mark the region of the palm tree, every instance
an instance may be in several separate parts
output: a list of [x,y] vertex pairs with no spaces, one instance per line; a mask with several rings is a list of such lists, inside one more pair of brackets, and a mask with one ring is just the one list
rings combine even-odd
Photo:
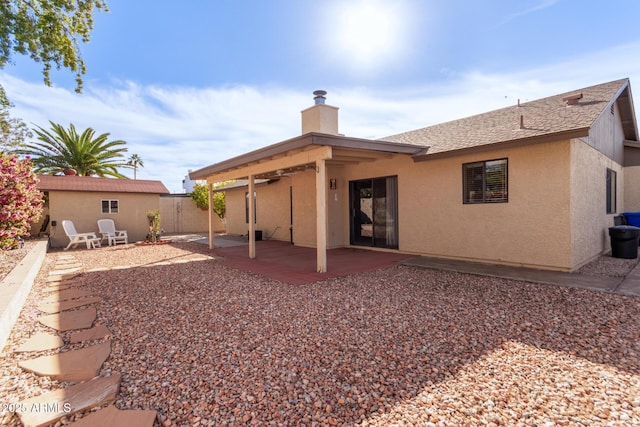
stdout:
[[20,155],[31,156],[35,172],[55,174],[68,169],[75,169],[78,175],[89,176],[96,175],[101,177],[108,176],[119,178],[127,178],[118,172],[118,167],[127,167],[123,153],[127,152],[126,142],[121,140],[107,141],[109,134],[105,133],[95,137],[94,129],[88,128],[79,135],[72,123],[68,130],[57,124],[50,121],[52,131],[48,131],[38,126],[34,130],[40,142],[25,143],[24,147],[14,151]]
[[127,163],[127,165],[133,168],[134,172],[134,180],[137,179],[136,176],[138,166],[143,167],[144,167],[144,163],[143,161],[138,154],[132,154],[129,159]]

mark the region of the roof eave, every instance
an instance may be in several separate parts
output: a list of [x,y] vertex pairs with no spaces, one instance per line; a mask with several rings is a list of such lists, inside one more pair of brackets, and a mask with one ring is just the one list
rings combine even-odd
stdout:
[[624,106],[619,105],[623,130],[625,134],[625,139],[638,141],[638,134],[639,136],[631,89],[630,81],[628,80],[621,88],[614,98],[614,102],[624,101]]
[[457,156],[467,154],[478,153],[500,149],[517,147],[527,145],[558,141],[584,137],[589,136],[589,127],[584,127],[555,133],[522,138],[511,140],[501,141],[477,146],[433,153],[430,154],[427,150],[413,156],[414,162],[420,162]]
[[289,151],[299,149],[313,145],[358,149],[413,155],[422,150],[423,147],[407,144],[384,141],[355,138],[347,137],[339,135],[334,135],[318,133],[307,133],[307,134],[278,143],[256,150],[232,158],[191,172],[189,174],[190,179],[195,180],[206,179],[208,176],[255,162],[263,160],[269,157],[285,153]]

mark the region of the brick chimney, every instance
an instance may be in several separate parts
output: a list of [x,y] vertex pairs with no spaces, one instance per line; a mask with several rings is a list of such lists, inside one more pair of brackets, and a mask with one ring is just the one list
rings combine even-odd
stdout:
[[325,104],[326,96],[327,92],[323,90],[317,90],[313,92],[315,104],[313,106],[301,111],[302,119],[302,134],[306,134],[312,132],[323,133],[327,134],[338,135],[338,107],[336,107]]

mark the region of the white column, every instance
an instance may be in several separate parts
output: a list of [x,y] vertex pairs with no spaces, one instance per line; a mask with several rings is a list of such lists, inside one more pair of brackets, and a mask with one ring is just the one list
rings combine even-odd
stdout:
[[254,259],[256,255],[255,238],[255,213],[254,208],[255,204],[254,191],[254,176],[249,174],[248,181],[248,208],[249,216],[248,214],[249,224],[249,258]]
[[325,160],[316,160],[316,224],[317,234],[316,238],[317,250],[317,272],[327,272],[327,256],[326,252],[327,248],[327,205],[326,201],[327,195],[327,185]]
[[213,204],[213,183],[208,184],[208,201],[209,205],[208,214],[209,242],[209,249],[214,249],[214,242],[215,226]]

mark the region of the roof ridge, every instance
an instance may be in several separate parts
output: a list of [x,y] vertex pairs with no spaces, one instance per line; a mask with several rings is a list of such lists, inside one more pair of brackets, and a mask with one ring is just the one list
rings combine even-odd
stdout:
[[[398,142],[423,147],[429,147],[428,155],[509,141],[515,141],[556,135],[565,138],[570,134],[586,132],[601,115],[630,85],[628,77],[553,95],[457,119],[380,138],[379,141]],[[580,94],[580,98],[562,99]]]
[[[621,85],[626,82],[630,82],[628,77],[607,82],[576,89],[558,94],[547,96],[524,102],[518,102],[517,104],[504,107],[454,119],[443,122],[437,123],[431,125],[378,138],[375,140],[385,141],[389,138],[393,138],[402,135],[438,126],[444,126],[463,121],[488,115],[494,113],[498,113],[502,111],[511,110],[515,108],[520,108],[549,99],[553,99],[563,97],[583,91],[589,91],[595,88],[601,87],[606,85],[619,84]],[[388,140],[390,142],[399,142],[392,140]]]

